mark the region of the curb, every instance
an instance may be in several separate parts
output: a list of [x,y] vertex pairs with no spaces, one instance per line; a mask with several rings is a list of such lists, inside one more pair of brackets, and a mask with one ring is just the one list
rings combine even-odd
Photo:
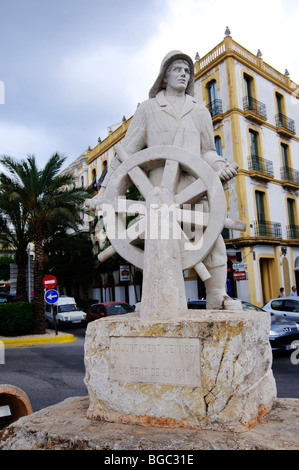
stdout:
[[47,337],[43,338],[43,337],[32,338],[5,339],[1,341],[5,346],[6,347],[7,347],[30,346],[35,345],[59,343],[69,343],[77,340],[76,339],[73,334],[68,334],[70,335],[55,336]]

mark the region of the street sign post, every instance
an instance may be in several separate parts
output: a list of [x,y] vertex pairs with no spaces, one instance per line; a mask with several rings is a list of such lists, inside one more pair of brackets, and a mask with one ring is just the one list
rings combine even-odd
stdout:
[[51,306],[53,318],[55,330],[56,335],[58,334],[57,330],[56,317],[56,313],[54,312],[53,305],[54,304],[56,303],[59,297],[59,295],[57,291],[53,289],[49,289],[45,294],[45,301],[49,304],[51,304]]

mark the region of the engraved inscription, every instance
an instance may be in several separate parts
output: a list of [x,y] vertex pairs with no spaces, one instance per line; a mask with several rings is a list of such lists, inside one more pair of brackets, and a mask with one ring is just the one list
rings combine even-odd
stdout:
[[110,350],[110,360],[109,375],[110,379],[125,382],[159,383],[164,384],[182,385],[199,386],[201,382],[200,369],[200,344],[199,339],[195,338],[141,337],[111,337]]

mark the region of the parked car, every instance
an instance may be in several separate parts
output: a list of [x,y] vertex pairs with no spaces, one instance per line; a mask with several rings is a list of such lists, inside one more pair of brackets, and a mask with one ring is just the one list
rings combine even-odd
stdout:
[[282,317],[289,320],[294,321],[299,324],[299,296],[292,296],[290,297],[275,298],[268,301],[263,307],[263,309],[271,313],[274,313],[278,317]]
[[86,322],[88,323],[97,319],[113,315],[125,314],[136,311],[131,305],[124,302],[105,302],[103,303],[99,303],[91,305],[87,312],[86,317]]
[[[271,345],[272,351],[279,350],[290,350],[295,349],[299,347],[299,325],[295,322],[287,319],[282,316],[277,316],[276,313],[269,312],[271,315],[271,325],[269,335],[269,340]],[[206,299],[200,299],[202,300],[188,301],[188,309],[206,309]],[[242,306],[243,311],[266,311],[265,309],[256,306],[248,302],[241,300]]]
[[15,302],[16,300],[16,295],[15,293],[5,292],[0,292],[0,303],[6,303]]
[[55,304],[45,304],[45,318],[48,323],[54,324],[54,314],[56,319],[57,325],[60,329],[67,325],[81,323],[85,325],[86,313],[78,309],[75,299],[72,297],[65,296],[61,296]]

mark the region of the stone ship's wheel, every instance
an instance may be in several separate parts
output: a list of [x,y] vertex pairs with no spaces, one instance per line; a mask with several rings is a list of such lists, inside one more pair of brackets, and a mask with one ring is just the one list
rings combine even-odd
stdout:
[[[226,218],[226,202],[221,181],[215,172],[206,162],[192,154],[180,148],[171,146],[160,146],[149,148],[128,156],[122,147],[117,146],[117,156],[121,163],[110,175],[102,199],[103,222],[111,245],[99,255],[99,260],[103,261],[116,253],[138,268],[143,269],[144,263],[144,251],[141,245],[148,226],[148,210],[149,204],[157,202],[156,193],[167,194],[166,201],[176,207],[175,214],[178,229],[181,235],[181,259],[182,269],[194,268],[203,280],[209,278],[209,274],[202,263],[213,247],[225,226],[242,230],[237,223]],[[127,190],[133,183],[142,195],[143,201],[132,201],[125,198]],[[128,227],[126,227],[126,215],[135,216]],[[204,200],[205,211],[199,209]]]

